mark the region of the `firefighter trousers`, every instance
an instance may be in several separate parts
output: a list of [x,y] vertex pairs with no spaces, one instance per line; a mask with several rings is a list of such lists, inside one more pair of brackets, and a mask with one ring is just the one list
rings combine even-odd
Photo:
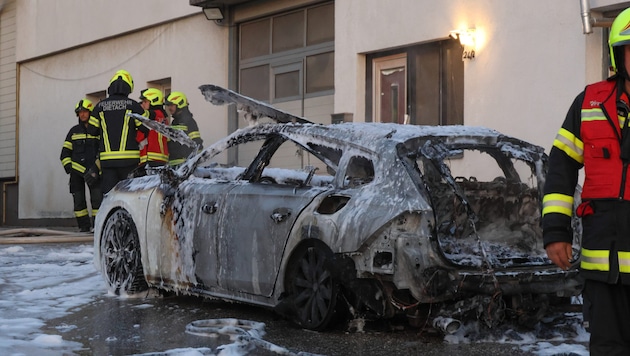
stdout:
[[90,230],[93,225],[93,220],[99,208],[102,201],[102,194],[100,186],[100,183],[95,184],[91,187],[88,186],[90,194],[90,202],[92,210],[92,219],[90,219],[90,215],[87,208],[86,185],[84,178],[77,174],[72,173],[70,177],[70,191],[73,197],[74,210],[74,214],[78,224],[80,231],[86,232]]
[[103,194],[107,193],[120,181],[128,178],[129,176],[138,166],[137,163],[129,166],[115,167],[102,167],[102,190]]
[[620,283],[614,284],[587,279],[584,284],[583,295],[584,302],[583,307],[585,325],[591,334],[589,343],[590,355],[595,356],[607,356],[630,355],[630,285],[624,285]]

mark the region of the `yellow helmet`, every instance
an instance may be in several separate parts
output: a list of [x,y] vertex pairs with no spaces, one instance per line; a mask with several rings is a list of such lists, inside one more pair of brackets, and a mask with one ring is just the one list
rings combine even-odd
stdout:
[[[609,40],[609,44],[611,63],[612,68],[616,73],[618,70],[617,65],[619,60],[623,58],[620,54],[621,48],[625,45],[630,44],[630,7],[620,13],[613,22],[610,31]],[[623,62],[618,64],[623,66]]]
[[154,88],[149,88],[141,91],[140,100],[144,100],[145,99],[149,101],[151,106],[156,106],[163,105],[163,96],[162,92],[158,89]]
[[184,108],[184,107],[188,106],[188,102],[186,97],[184,93],[180,92],[171,92],[168,96],[165,101],[165,105],[175,105],[180,109]]
[[75,106],[75,112],[78,116],[78,113],[82,110],[87,110],[90,112],[92,112],[93,108],[93,103],[89,100],[85,98],[86,99],[81,99]]
[[110,81],[110,86],[115,80],[119,79],[123,79],[122,80],[129,85],[131,93],[133,90],[133,79],[131,75],[128,71],[124,70],[118,70],[114,75]]

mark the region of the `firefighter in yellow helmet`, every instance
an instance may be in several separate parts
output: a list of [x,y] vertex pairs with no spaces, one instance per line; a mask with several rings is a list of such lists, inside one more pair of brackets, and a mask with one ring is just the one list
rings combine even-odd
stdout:
[[127,97],[133,90],[133,78],[127,70],[118,70],[111,79],[108,89],[108,97],[96,104],[93,114],[97,120],[96,127],[100,136],[99,155],[102,172],[102,187],[103,193],[107,193],[121,180],[126,179],[131,172],[139,165],[140,159],[139,143],[136,139],[138,130],[147,135],[149,130],[137,120],[126,115],[131,112],[149,117],[147,113],[138,102]]
[[[189,104],[187,98],[184,93],[176,91],[169,94],[165,101],[165,106],[167,111],[172,117],[171,127],[184,131],[194,142],[198,143],[198,149],[201,149],[203,144],[197,124],[192,114],[189,109]],[[185,162],[188,157],[194,150],[194,149],[171,140],[168,142],[169,158],[169,164],[175,166]]]
[[590,355],[630,355],[630,130],[628,117],[630,100],[630,9],[626,9],[616,17],[610,30],[609,43],[612,68],[615,74],[606,80],[588,85],[574,100],[551,148],[549,159],[549,168],[544,189],[542,218],[544,243],[549,259],[563,270],[570,269],[577,261],[578,254],[573,254],[572,245],[573,238],[572,223],[573,208],[579,169],[584,168],[585,178],[581,194],[581,201],[574,213],[581,218],[583,230],[579,263],[580,275],[584,278],[583,300],[583,312],[585,325],[590,334]]
[[[145,164],[150,167],[154,167],[168,164],[169,158],[167,138],[154,130],[150,130],[147,136],[138,131],[138,140],[141,146],[140,159],[141,166]],[[164,124],[168,124],[168,117],[163,107],[164,102],[164,98],[161,90],[154,88],[149,88],[141,91],[140,99],[140,103],[143,109],[148,111],[150,119]]]
[[[93,103],[87,99],[81,99],[75,106],[75,112],[78,119],[78,124],[72,127],[68,132],[61,151],[60,158],[66,172],[70,176],[69,183],[70,192],[73,196],[74,210],[74,215],[77,221],[80,232],[88,232],[92,229],[95,216],[100,206],[102,199],[102,194],[100,180],[100,173],[98,165],[98,155],[99,137],[89,133],[90,123],[94,124],[96,120],[92,115]],[[86,198],[86,183],[90,191],[91,213],[91,219],[88,210]]]

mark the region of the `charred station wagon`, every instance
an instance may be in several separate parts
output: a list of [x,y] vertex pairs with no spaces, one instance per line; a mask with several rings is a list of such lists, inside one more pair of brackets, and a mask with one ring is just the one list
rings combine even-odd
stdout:
[[[199,87],[209,102],[234,105],[257,124],[237,131],[200,152],[178,168],[159,168],[144,176],[123,180],[104,198],[95,223],[95,264],[115,293],[137,293],[149,288],[247,303],[275,309],[304,328],[319,330],[328,327],[335,314],[350,310],[355,317],[388,318],[405,313],[415,325],[433,325],[433,321],[477,318],[492,327],[508,317],[530,325],[541,318],[553,304],[564,303],[581,291],[576,269],[564,272],[551,265],[543,250],[540,223],[541,194],[547,159],[542,148],[486,128],[458,126],[433,127],[376,123],[314,124],[214,85]],[[214,163],[227,149],[237,153],[244,166],[227,166]],[[278,122],[261,123],[263,116]]]

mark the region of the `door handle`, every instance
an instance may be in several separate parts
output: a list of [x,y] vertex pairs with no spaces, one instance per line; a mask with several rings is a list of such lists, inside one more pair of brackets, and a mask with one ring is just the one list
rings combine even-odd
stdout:
[[275,221],[273,222],[280,223],[288,218],[291,214],[291,210],[287,208],[279,208],[275,209],[270,217],[270,218]]
[[207,214],[212,214],[216,213],[217,209],[216,202],[209,202],[211,203],[206,203],[201,207],[201,211]]

